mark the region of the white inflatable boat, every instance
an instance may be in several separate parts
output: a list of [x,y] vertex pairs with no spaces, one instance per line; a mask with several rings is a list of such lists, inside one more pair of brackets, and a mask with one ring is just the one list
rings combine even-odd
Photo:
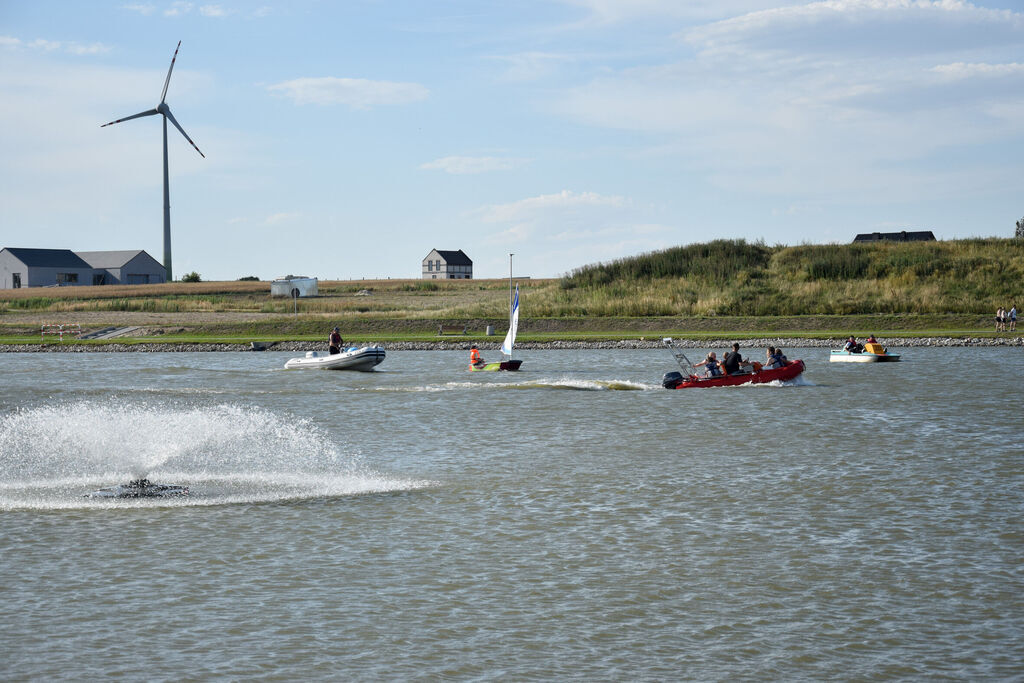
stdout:
[[385,359],[385,350],[380,347],[351,347],[344,352],[332,355],[322,351],[308,351],[304,357],[289,359],[285,365],[285,369],[320,369],[343,370],[370,371]]

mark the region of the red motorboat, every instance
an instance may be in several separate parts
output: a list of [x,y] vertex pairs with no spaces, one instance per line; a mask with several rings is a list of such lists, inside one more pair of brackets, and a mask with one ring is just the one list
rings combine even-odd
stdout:
[[802,360],[794,360],[779,368],[768,370],[762,370],[740,374],[719,376],[703,378],[695,375],[684,377],[678,372],[670,372],[665,374],[662,382],[664,387],[668,389],[679,389],[701,387],[715,387],[767,383],[774,381],[782,381],[794,379],[804,371],[805,365]]

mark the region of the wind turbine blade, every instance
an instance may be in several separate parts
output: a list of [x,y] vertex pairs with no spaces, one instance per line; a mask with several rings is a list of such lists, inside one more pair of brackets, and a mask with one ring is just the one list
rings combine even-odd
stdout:
[[169,108],[165,104],[164,114],[186,139],[196,150],[204,159],[205,156],[199,149],[175,119]]
[[165,99],[169,85],[169,83],[178,51],[180,48],[181,42],[180,39],[177,46],[169,68],[161,96],[160,103],[162,104],[165,100]]
[[133,119],[148,116],[155,115],[159,113],[156,109],[152,109],[137,114],[120,119],[101,125],[101,127],[104,127],[122,122]]

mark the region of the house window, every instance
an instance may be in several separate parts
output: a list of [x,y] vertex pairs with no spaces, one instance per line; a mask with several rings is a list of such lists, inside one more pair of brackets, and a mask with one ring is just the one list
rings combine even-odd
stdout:
[[13,288],[21,288],[21,273],[12,273],[12,284]]
[[57,273],[57,284],[73,284],[78,282],[78,273]]
[[432,272],[433,270],[433,261],[428,259],[427,264],[427,268],[428,272]]

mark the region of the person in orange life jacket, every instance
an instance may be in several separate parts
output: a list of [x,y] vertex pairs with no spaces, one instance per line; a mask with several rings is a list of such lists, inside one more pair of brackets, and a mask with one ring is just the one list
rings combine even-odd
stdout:
[[870,334],[865,343],[877,343],[877,339],[875,338],[873,334]]
[[853,353],[861,353],[863,350],[863,346],[856,341],[854,336],[850,336],[843,349],[845,351]]
[[341,348],[343,341],[339,331],[339,327],[335,326],[329,336],[329,355],[339,354],[341,352]]
[[485,363],[481,356],[476,344],[471,345],[470,360],[471,365],[478,367],[485,365]]

